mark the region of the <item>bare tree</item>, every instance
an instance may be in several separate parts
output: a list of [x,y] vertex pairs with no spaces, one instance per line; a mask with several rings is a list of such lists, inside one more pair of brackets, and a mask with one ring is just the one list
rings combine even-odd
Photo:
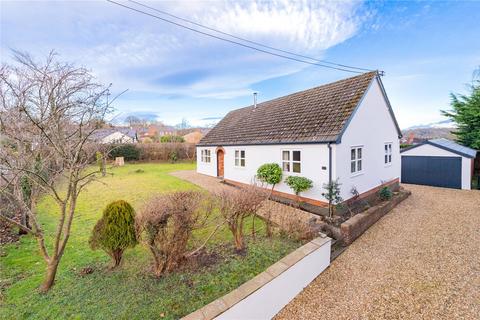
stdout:
[[268,198],[268,194],[262,189],[252,185],[239,189],[225,190],[217,195],[219,202],[219,206],[220,212],[224,219],[233,236],[236,250],[240,251],[245,249],[244,238],[244,233],[243,231],[245,219],[251,216],[255,216],[260,208],[263,202]]
[[[0,192],[26,212],[31,224],[30,228],[8,217],[5,212],[0,212],[0,218],[34,236],[37,240],[40,251],[46,263],[46,275],[40,291],[48,291],[54,283],[57,270],[68,241],[79,195],[86,186],[95,179],[95,172],[85,170],[95,159],[97,145],[92,141],[91,136],[103,121],[105,116],[110,110],[110,104],[105,102],[108,89],[94,82],[93,76],[84,68],[78,68],[70,64],[59,62],[54,52],[50,53],[44,63],[35,62],[28,54],[13,52],[16,64],[11,66],[3,65],[0,74],[0,134],[4,142],[0,149],[0,178],[3,182]],[[20,178],[25,179],[40,193],[53,198],[57,205],[59,213],[55,231],[52,237],[46,237],[34,205],[27,206],[18,192],[11,192],[12,188]]]
[[160,276],[165,273],[171,272],[181,264],[183,260],[198,253],[207,243],[220,227],[222,224],[218,224],[200,246],[189,252],[187,247],[193,235],[194,231],[204,227],[208,224],[210,215],[213,209],[212,202],[206,195],[196,191],[178,191],[171,193],[157,196],[151,199],[136,217],[137,223],[137,234],[142,236],[144,241],[150,250],[154,258],[154,272],[156,276]]

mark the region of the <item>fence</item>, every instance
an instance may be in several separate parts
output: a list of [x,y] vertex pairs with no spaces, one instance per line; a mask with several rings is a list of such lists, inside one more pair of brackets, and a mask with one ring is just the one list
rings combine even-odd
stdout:
[[[121,145],[113,146],[112,151],[110,154],[111,158],[118,156],[124,156],[128,160],[153,161],[166,161],[171,160],[175,156],[176,160],[194,160],[196,156],[196,151],[195,144],[189,143],[139,143],[137,144]],[[124,152],[128,152],[128,154],[123,154]]]

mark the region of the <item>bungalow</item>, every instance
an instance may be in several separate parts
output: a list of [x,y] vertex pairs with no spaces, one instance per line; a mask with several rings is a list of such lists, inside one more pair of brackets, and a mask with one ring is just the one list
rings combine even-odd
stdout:
[[105,128],[96,130],[93,134],[92,137],[93,140],[99,143],[105,144],[120,143],[134,143],[138,142],[137,134],[135,130],[129,128],[117,127],[113,127],[111,128]]
[[[384,185],[398,186],[401,168],[399,141],[401,133],[378,73],[369,72],[360,75],[285,96],[229,112],[197,145],[197,171],[202,174],[219,177],[233,184],[251,184],[254,180],[257,168],[264,163],[278,163],[283,169],[284,177],[292,175],[304,176],[313,181],[313,187],[302,194],[302,201],[315,205],[325,207],[329,202],[321,195],[325,192],[324,185],[337,178],[341,186],[341,197],[345,200],[352,198],[355,189],[362,197],[371,194]],[[274,187],[277,195],[292,199],[294,192],[283,182]]]

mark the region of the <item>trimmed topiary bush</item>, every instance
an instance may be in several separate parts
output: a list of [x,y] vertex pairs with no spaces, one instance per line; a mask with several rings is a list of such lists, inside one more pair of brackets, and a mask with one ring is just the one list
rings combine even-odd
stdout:
[[127,201],[119,200],[111,203],[104,209],[102,218],[98,221],[93,230],[89,242],[90,246],[93,250],[100,249],[104,250],[113,260],[113,269],[120,265],[124,251],[128,248],[132,248],[138,243],[137,240],[135,226],[135,212],[132,206]]
[[280,166],[276,163],[268,163],[261,165],[257,170],[257,178],[261,181],[266,183],[270,185],[272,185],[272,189],[273,191],[275,185],[281,182],[282,176],[282,170]]
[[298,176],[289,176],[285,181],[285,182],[294,192],[297,196],[302,192],[312,188],[313,184],[312,180],[309,179],[304,177]]

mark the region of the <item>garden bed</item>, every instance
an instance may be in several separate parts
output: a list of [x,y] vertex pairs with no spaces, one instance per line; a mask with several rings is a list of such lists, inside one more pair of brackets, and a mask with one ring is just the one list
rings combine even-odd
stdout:
[[[35,239],[30,236],[23,237],[15,244],[3,246],[4,254],[0,259],[0,318],[53,318],[57,319],[78,318],[86,319],[101,318],[118,318],[141,319],[149,318],[177,319],[206,305],[251,279],[300,246],[301,242],[277,234],[270,238],[265,237],[264,227],[258,218],[255,223],[257,232],[255,238],[251,237],[252,219],[246,220],[246,251],[238,252],[234,249],[231,233],[225,228],[219,230],[202,252],[186,262],[180,269],[159,278],[154,277],[151,270],[152,258],[145,246],[140,245],[126,251],[122,266],[116,271],[109,270],[109,258],[101,251],[92,251],[88,245],[89,236],[105,205],[114,200],[123,199],[130,202],[136,210],[155,193],[170,191],[200,189],[194,185],[169,175],[170,171],[194,169],[194,164],[130,164],[113,169],[113,174],[101,179],[102,183],[93,183],[80,198],[78,205],[79,214],[75,218],[71,237],[61,264],[54,287],[46,294],[39,294],[37,290],[44,275],[44,263],[38,251]],[[52,199],[44,199],[38,206],[40,220],[49,236],[54,232],[56,217],[55,205]],[[199,239],[207,233],[203,234],[197,234]]]

